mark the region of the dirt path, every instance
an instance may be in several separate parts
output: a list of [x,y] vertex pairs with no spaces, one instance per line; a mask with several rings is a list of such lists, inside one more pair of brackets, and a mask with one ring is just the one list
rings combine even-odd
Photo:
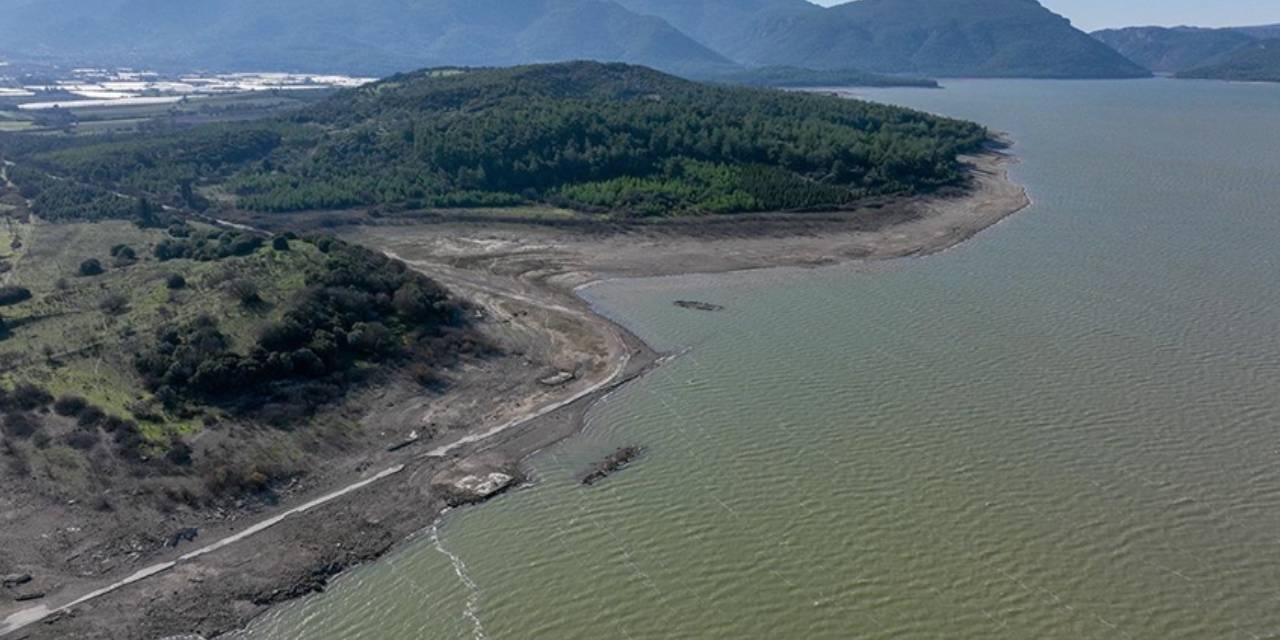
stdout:
[[367,478],[283,512],[247,528],[243,531],[183,555],[176,560],[156,564],[138,571],[126,578],[90,592],[64,604],[51,606],[44,604],[19,611],[7,617],[0,625],[0,638],[22,628],[41,621],[53,615],[90,602],[122,588],[142,581],[170,570],[180,563],[189,561],[250,538],[279,524],[289,517],[306,512],[352,493],[404,470],[406,465],[397,465]]

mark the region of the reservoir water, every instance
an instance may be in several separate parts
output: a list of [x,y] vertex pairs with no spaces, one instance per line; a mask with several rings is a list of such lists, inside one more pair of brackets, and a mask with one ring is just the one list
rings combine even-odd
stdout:
[[[882,264],[604,283],[587,292],[592,302],[661,349],[691,352],[595,407],[584,434],[533,458],[538,484],[478,508],[460,510],[389,558],[341,577],[328,592],[279,608],[237,637],[254,640],[339,640],[680,638],[1241,639],[1280,638],[1280,86],[1151,80],[1115,82],[954,81],[944,91],[874,90],[861,95],[980,122],[1013,135],[1021,162],[1012,172],[1036,200],[1034,207],[944,255]],[[575,475],[616,447],[644,445],[643,461],[591,489],[577,486]],[[724,313],[705,313],[673,307],[675,298],[724,304]]]

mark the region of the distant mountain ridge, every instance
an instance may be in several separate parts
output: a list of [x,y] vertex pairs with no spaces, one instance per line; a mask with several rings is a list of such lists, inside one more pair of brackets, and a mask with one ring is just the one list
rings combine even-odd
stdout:
[[1230,53],[1213,59],[1201,65],[1179,72],[1175,77],[1187,79],[1208,79],[1250,82],[1280,82],[1280,37],[1254,42]]
[[1280,38],[1280,24],[1247,27],[1209,28],[1183,26],[1179,27],[1163,27],[1147,26],[1100,30],[1091,35],[1133,61],[1159,73],[1178,73],[1219,61],[1254,44],[1260,40]]
[[206,0],[195,4],[168,0],[0,0],[0,11],[9,17],[0,24],[0,51],[50,56],[83,64],[103,64],[235,70],[275,69],[308,72],[340,72],[383,75],[402,70],[444,65],[493,66],[586,59],[635,63],[685,75],[724,71],[738,66],[656,17],[636,15],[611,0],[364,0],[357,9],[345,0]]
[[363,0],[204,0],[195,3],[170,0],[0,0],[0,53],[42,56],[72,64],[230,70],[275,70],[377,74],[434,66],[497,66],[582,59],[640,64],[688,77],[715,77],[745,67],[793,67],[823,71],[856,69],[873,73],[948,76],[1072,78],[1142,77],[1149,73],[1033,0],[860,0],[824,9],[805,0]]
[[657,15],[699,39],[727,57],[749,66],[793,66],[820,69],[860,68],[871,72],[957,77],[1120,78],[1146,76],[1150,73],[1072,26],[1068,20],[1047,10],[1035,0],[857,0],[825,9],[801,0],[628,0],[618,0],[635,11]]

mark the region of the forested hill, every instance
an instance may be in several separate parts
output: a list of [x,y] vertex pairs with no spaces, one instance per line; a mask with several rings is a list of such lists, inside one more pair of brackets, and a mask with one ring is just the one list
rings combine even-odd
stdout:
[[1178,73],[1177,78],[1194,79],[1211,79],[1250,82],[1280,82],[1280,39],[1258,41],[1224,56],[1215,59],[1201,66]]
[[[510,205],[537,202],[623,215],[666,215],[830,208],[873,196],[916,193],[964,182],[957,155],[981,148],[988,133],[978,125],[893,107],[827,96],[697,84],[642,67],[584,62],[483,70],[433,70],[400,75],[337,96],[327,102],[286,119],[202,127],[184,132],[47,149],[41,140],[9,138],[0,150],[20,160],[8,174],[34,201],[38,213],[56,218],[110,210],[122,204],[111,192],[143,196],[182,208],[234,207],[269,212],[389,205],[411,208]],[[63,180],[40,177],[36,169],[54,174]]]

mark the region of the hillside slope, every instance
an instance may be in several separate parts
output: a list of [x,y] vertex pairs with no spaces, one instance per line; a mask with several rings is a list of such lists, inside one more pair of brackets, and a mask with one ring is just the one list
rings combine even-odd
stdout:
[[796,16],[812,16],[826,14],[824,9],[806,0],[616,0],[635,13],[660,17],[678,29],[715,50],[723,52],[736,50],[743,41],[751,37],[750,29],[758,23],[784,19]]
[[1273,39],[1280,38],[1280,24],[1271,24],[1267,25],[1261,25],[1238,27],[1232,27],[1231,30],[1246,34],[1258,39]]
[[204,127],[184,132],[101,143],[25,138],[0,141],[0,149],[24,165],[51,172],[64,180],[51,182],[27,169],[10,171],[11,179],[34,197],[36,213],[48,218],[129,213],[112,193],[141,194],[179,208],[235,207],[264,212],[385,206],[420,208],[495,206],[542,203],[613,215],[672,215],[838,207],[868,197],[928,191],[964,180],[956,155],[978,149],[988,136],[980,126],[898,108],[825,96],[703,85],[635,66],[583,62],[487,70],[430,70],[397,76],[338,96],[286,119]]
[[6,0],[0,7],[7,19],[0,21],[0,50],[81,64],[145,66],[182,69],[273,70],[384,75],[403,70],[446,65],[491,66],[584,59],[637,63],[679,73],[725,70],[734,64],[683,34],[659,18],[638,16],[610,0],[372,0],[354,5],[343,0],[210,0],[198,3],[177,3],[166,0]]
[[1200,66],[1178,73],[1176,77],[1186,79],[1208,79],[1251,82],[1280,82],[1280,39],[1272,39],[1259,41]]
[[1245,33],[1229,29],[1211,29],[1188,27],[1165,28],[1161,27],[1130,27],[1132,28],[1102,30],[1091,34],[1097,39],[1113,48],[1133,61],[1159,73],[1174,73],[1198,66],[1216,57],[1236,51],[1255,42],[1255,38]]
[[1144,77],[1150,73],[1075,28],[1065,19],[1049,11],[1034,0],[860,0],[825,9],[784,0],[753,0],[743,3],[715,0],[620,0],[635,10],[658,15],[701,40],[728,57],[749,66],[790,66],[819,69],[859,68],[874,72],[945,76],[1076,78]]

